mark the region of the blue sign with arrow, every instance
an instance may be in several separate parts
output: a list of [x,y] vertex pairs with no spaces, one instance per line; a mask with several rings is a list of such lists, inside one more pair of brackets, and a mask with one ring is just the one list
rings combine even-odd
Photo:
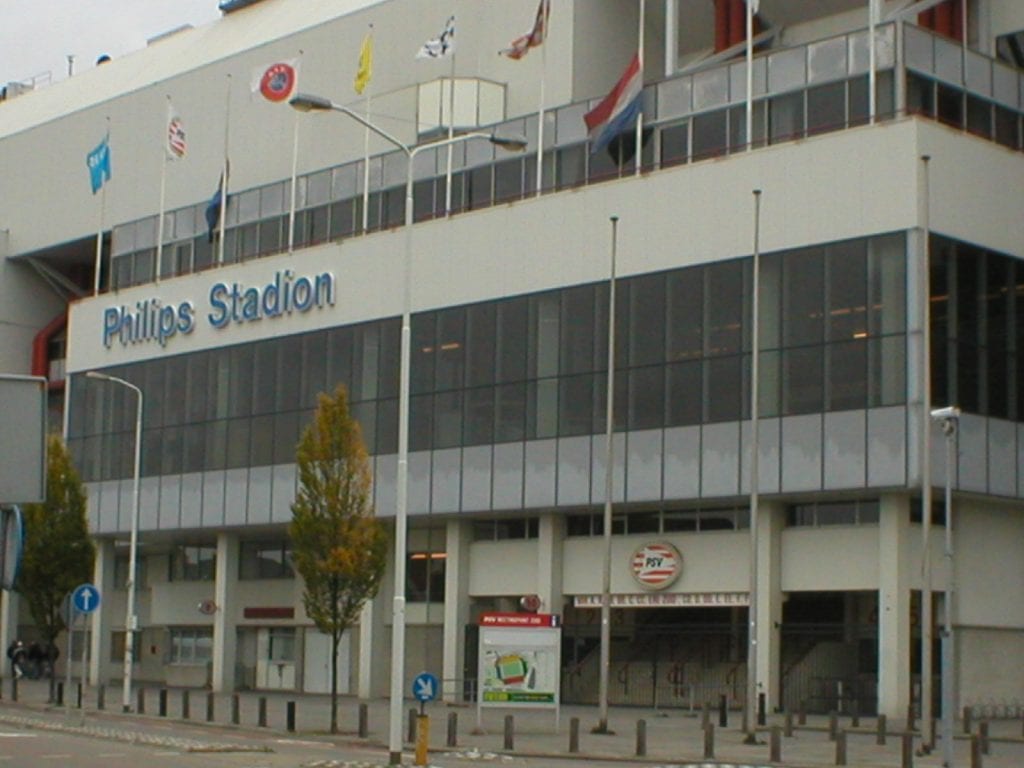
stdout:
[[416,700],[422,703],[433,701],[437,697],[440,686],[440,682],[436,676],[428,672],[422,672],[413,680],[412,689],[413,695]]
[[75,589],[72,594],[72,604],[78,613],[88,614],[92,613],[99,607],[100,601],[100,592],[93,584],[82,584]]

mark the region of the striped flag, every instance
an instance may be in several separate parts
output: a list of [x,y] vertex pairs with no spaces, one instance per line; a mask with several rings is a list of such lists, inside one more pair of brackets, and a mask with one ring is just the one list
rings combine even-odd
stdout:
[[640,65],[639,54],[635,54],[621,77],[609,94],[593,109],[584,116],[591,144],[591,154],[599,151],[636,121],[641,109],[642,87],[642,70]]
[[522,58],[528,53],[529,49],[540,46],[544,41],[547,31],[550,12],[550,0],[540,0],[533,26],[528,32],[512,41],[508,48],[500,50],[499,54],[504,55],[513,60],[518,60]]
[[174,160],[183,158],[186,154],[187,147],[186,142],[186,136],[183,121],[170,102],[168,102],[168,111],[166,141],[165,148],[169,159]]

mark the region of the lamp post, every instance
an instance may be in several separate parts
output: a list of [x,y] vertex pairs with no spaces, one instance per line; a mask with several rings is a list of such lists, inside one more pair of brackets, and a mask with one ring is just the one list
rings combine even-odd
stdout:
[[409,145],[349,108],[319,96],[301,93],[290,99],[290,105],[300,112],[331,111],[343,113],[401,150],[406,156],[406,187],[405,191],[402,320],[401,319],[399,418],[396,491],[394,584],[389,729],[389,762],[393,765],[401,764],[402,746],[402,716],[404,670],[406,561],[410,378],[411,340],[411,266],[412,245],[414,158],[421,151],[481,139],[512,150],[523,150],[527,141],[521,137],[501,138],[488,133],[473,132],[421,145]]
[[952,478],[955,465],[955,446],[961,409],[954,407],[946,407],[930,411],[931,420],[938,422],[945,437],[946,449],[944,518],[945,545],[944,552],[946,568],[941,655],[941,701],[942,707],[941,720],[943,751],[943,765],[947,768],[954,768],[953,743],[953,712],[954,704],[952,611],[954,586],[952,525]]
[[125,623],[125,644],[123,668],[122,710],[128,713],[131,709],[131,688],[134,657],[134,633],[137,628],[137,618],[135,613],[136,597],[136,579],[139,513],[139,490],[142,416],[143,410],[143,394],[140,388],[124,379],[95,371],[89,371],[84,375],[88,378],[109,382],[123,386],[134,392],[136,396],[136,412],[134,436],[133,496],[130,530],[129,560],[127,582],[127,601]]

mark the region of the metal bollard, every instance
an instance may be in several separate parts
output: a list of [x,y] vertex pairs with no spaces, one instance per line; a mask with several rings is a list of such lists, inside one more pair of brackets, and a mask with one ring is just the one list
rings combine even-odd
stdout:
[[703,751],[704,759],[709,760],[714,758],[714,724],[709,724],[703,733],[704,737]]
[[407,734],[407,742],[411,743],[415,743],[416,739],[416,721],[417,713],[415,709],[411,709],[408,711]]
[[105,709],[105,685],[102,684],[98,686],[97,693],[97,709],[101,711]]
[[702,706],[701,719],[701,726],[702,730],[706,728],[710,723],[710,709],[709,705],[706,701]]
[[447,723],[447,732],[446,747],[457,747],[457,726],[458,716],[457,712],[452,712],[448,714]]
[[[11,681],[11,699],[16,702],[18,699],[18,681],[17,677],[12,676]],[[58,687],[60,684],[58,682]]]
[[167,717],[167,698],[168,692],[166,688],[161,688],[159,692],[159,696],[158,713],[160,717]]
[[902,734],[901,753],[901,768],[913,768],[913,745],[914,735],[911,731],[906,731]]
[[638,719],[636,726],[636,746],[635,753],[637,757],[641,757],[646,756],[647,752],[646,733],[646,721],[642,719]]
[[76,690],[76,708],[82,709],[83,705],[83,685],[78,682]]
[[514,715],[506,715],[504,719],[504,749],[510,751],[514,750]]
[[782,741],[781,729],[777,726],[772,726],[770,733],[770,762],[777,763],[782,763],[782,748],[781,739]]
[[139,688],[137,691],[137,714],[145,714],[145,693],[143,688]]
[[970,738],[970,768],[983,768],[983,756],[981,742],[978,736],[972,734]]
[[368,705],[363,701],[359,706],[359,713],[358,734],[360,738],[367,738],[368,734]]
[[786,711],[784,717],[784,736],[788,738],[793,736],[793,717],[791,712]]
[[728,717],[727,698],[724,694],[720,696],[719,703],[719,727],[724,728],[728,726]]
[[838,714],[834,709],[829,713],[828,726],[828,732],[829,740],[834,742],[837,738],[838,726]]
[[886,744],[887,726],[887,718],[885,714],[879,714],[877,719],[876,732],[876,745],[884,746]]
[[208,692],[206,698],[206,722],[213,722],[215,718],[215,696],[213,692]]
[[757,725],[762,726],[766,725],[766,697],[765,693],[758,693]]
[[853,708],[851,720],[851,727],[856,728],[860,727],[860,718],[859,709],[856,699],[853,704]]
[[240,696],[237,692],[232,695],[232,705],[231,720],[232,724],[236,725],[240,724]]
[[182,691],[181,702],[181,715],[182,719],[186,720],[190,719],[190,691],[186,689]]
[[258,700],[258,727],[267,727],[267,697],[260,697]]
[[989,727],[989,722],[986,720],[981,720],[978,725],[978,734],[981,745],[981,750],[984,755],[988,755],[990,752]]
[[843,766],[847,765],[847,732],[844,730],[840,730],[836,735],[835,743],[836,741],[835,764],[838,766]]
[[806,700],[801,700],[799,705],[798,714],[798,724],[802,726],[806,724],[806,712],[807,704]]
[[964,706],[962,711],[963,731],[964,734],[970,734],[972,729],[972,708],[969,706]]
[[568,750],[571,755],[579,752],[579,729],[580,723],[579,718],[574,717],[570,719],[569,740],[569,746]]
[[[64,684],[62,681],[57,683],[56,692],[56,704],[61,707],[64,703]],[[15,683],[13,700],[17,701],[17,678],[15,678]]]
[[286,705],[286,730],[289,732],[294,732],[296,727],[296,701],[288,701]]

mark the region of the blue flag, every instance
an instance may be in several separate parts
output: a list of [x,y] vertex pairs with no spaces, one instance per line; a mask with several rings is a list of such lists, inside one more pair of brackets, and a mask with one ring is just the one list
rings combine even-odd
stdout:
[[106,136],[87,156],[86,160],[90,175],[92,193],[96,194],[102,187],[105,182],[111,180],[111,163],[109,141],[109,136]]
[[208,225],[208,242],[213,243],[215,238],[215,234],[220,220],[222,191],[224,180],[223,174],[222,174],[215,192],[211,198],[205,211],[205,218]]

